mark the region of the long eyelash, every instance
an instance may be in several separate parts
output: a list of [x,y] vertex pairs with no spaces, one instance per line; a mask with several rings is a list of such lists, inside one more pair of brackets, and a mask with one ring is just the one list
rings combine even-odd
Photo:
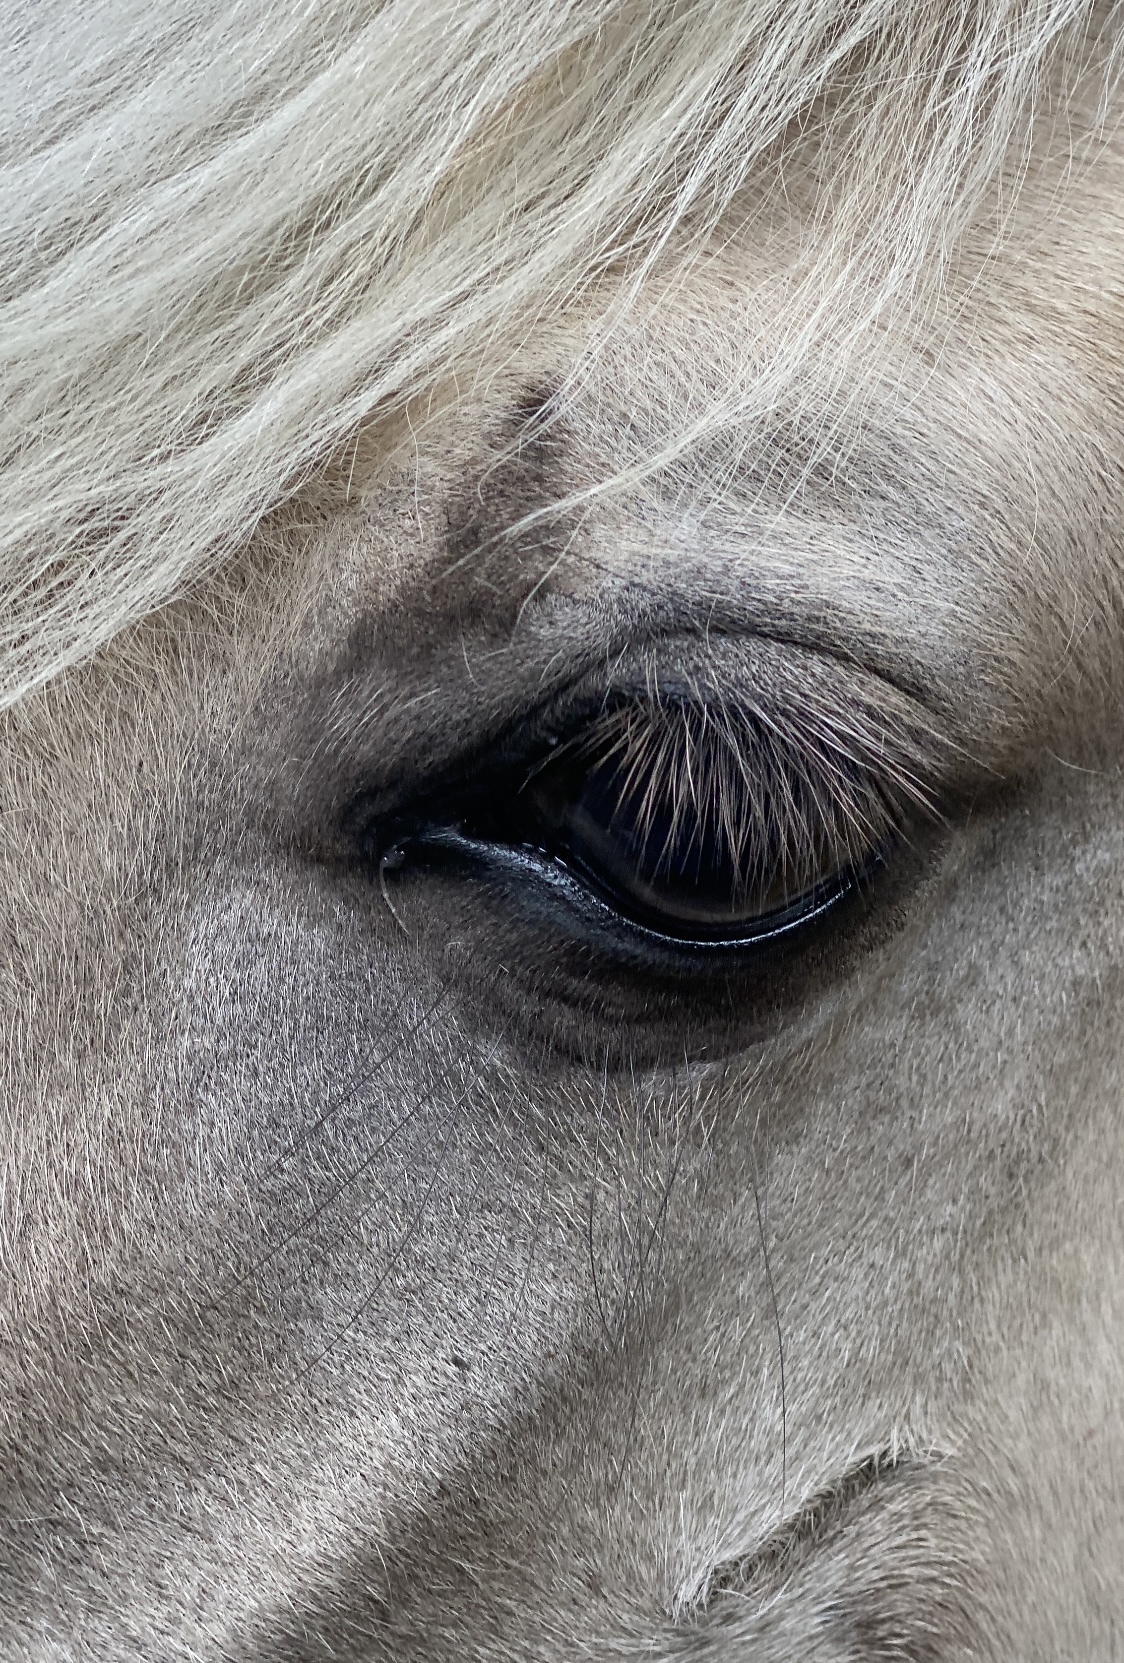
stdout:
[[[670,862],[673,849],[702,850],[708,843],[728,856],[744,897],[780,881],[791,895],[802,893],[828,870],[859,866],[899,828],[908,809],[935,814],[935,805],[919,777],[916,760],[932,747],[933,735],[877,710],[836,710],[814,701],[782,715],[711,698],[669,698],[656,695],[611,706],[574,742],[573,753],[589,766],[614,765],[618,772],[618,815],[627,814],[654,869]],[[661,848],[647,847],[655,834],[663,837]]]

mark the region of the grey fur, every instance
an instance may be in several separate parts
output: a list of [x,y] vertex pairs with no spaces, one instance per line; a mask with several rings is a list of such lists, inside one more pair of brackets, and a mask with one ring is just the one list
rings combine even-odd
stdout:
[[[535,1659],[1110,1662],[1124,1647],[1124,830],[1120,552],[1124,542],[1124,152],[1113,138],[1077,173],[1036,165],[1002,251],[969,245],[948,292],[950,324],[897,340],[816,455],[778,419],[775,457],[679,444],[673,412],[712,392],[745,342],[737,277],[764,262],[783,289],[784,252],[737,244],[631,310],[584,379],[567,379],[585,324],[546,332],[481,393],[448,401],[402,458],[308,488],[221,575],[4,713],[2,738],[4,1011],[0,1651],[14,1659]],[[565,680],[676,656],[705,678],[723,637],[724,667],[780,706],[820,676],[844,711],[868,701],[950,807],[907,875],[830,953],[718,1008],[569,961],[521,890],[402,868],[363,865],[350,816],[359,797],[382,819]],[[545,436],[524,431],[544,387],[557,397]]]

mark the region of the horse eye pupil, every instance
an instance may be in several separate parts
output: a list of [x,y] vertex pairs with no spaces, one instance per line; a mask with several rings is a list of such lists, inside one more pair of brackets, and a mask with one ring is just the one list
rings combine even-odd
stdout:
[[580,831],[604,855],[608,848],[635,873],[637,881],[671,891],[681,887],[697,893],[699,900],[708,889],[732,898],[740,876],[728,852],[727,841],[708,827],[698,813],[677,809],[666,791],[629,784],[620,765],[605,763],[588,771],[573,810],[573,830]]
[[[523,794],[531,819],[531,839],[580,874],[596,890],[634,920],[681,938],[717,941],[752,934],[769,920],[798,908],[808,891],[837,876],[830,861],[813,862],[818,869],[798,876],[774,828],[780,823],[763,799],[752,814],[745,777],[724,779],[721,794],[716,791],[715,758],[700,757],[692,789],[675,772],[665,778],[658,768],[638,769],[619,751],[602,758],[571,754],[550,762],[533,775]],[[761,781],[764,800],[769,783]]]

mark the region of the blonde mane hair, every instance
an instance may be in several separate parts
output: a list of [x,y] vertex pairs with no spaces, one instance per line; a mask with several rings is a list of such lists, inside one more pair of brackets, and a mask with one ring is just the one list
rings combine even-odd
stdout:
[[[85,656],[241,546],[265,513],[303,484],[376,413],[503,358],[531,331],[623,272],[625,298],[658,261],[702,246],[732,209],[767,214],[768,195],[747,189],[765,174],[781,189],[812,134],[824,163],[814,232],[798,268],[802,302],[852,313],[857,329],[934,291],[963,227],[1002,174],[1016,180],[1047,65],[1085,52],[1095,9],[1083,0],[388,0],[108,0],[87,7],[25,0],[9,15],[1,215],[3,521],[0,525],[0,702],[8,703]],[[777,392],[766,376],[753,394],[762,410]]]

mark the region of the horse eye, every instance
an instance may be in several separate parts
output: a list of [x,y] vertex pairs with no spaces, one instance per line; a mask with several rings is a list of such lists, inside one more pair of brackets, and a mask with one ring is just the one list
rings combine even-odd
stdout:
[[622,921],[654,933],[670,944],[747,949],[808,925],[873,875],[926,797],[887,751],[885,729],[866,737],[857,721],[840,722],[822,703],[766,716],[690,698],[633,696],[605,709],[544,754],[517,737],[479,765],[473,777],[450,785],[395,820],[364,832],[365,858],[377,860],[382,875],[406,863],[493,862],[517,851],[522,882],[553,864]]
[[836,757],[810,757],[752,722],[721,720],[695,705],[657,706],[638,702],[610,714],[578,741],[532,770],[518,794],[514,820],[520,840],[559,861],[627,919],[679,941],[748,944],[792,929],[822,912],[858,883],[884,849],[893,818],[874,782]]

